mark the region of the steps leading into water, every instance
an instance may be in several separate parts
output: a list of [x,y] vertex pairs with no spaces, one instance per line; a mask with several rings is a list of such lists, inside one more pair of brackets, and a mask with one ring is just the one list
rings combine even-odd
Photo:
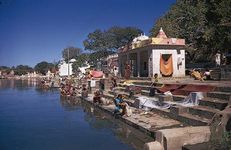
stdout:
[[[177,107],[179,106],[171,106],[171,112],[169,109],[165,110],[154,108],[150,109],[156,113],[162,114],[179,121],[185,124],[198,126],[196,125],[206,125],[211,122],[211,120],[215,114],[219,111],[224,109],[227,106],[229,98],[231,94],[231,87],[216,87],[203,85],[192,84],[188,85],[184,84],[176,85],[167,84],[163,89],[168,90],[174,88],[174,87],[179,88],[179,91],[175,90],[175,93],[181,93],[178,95],[173,94],[171,101],[180,101],[184,100],[186,96],[185,94],[202,89],[206,94],[207,92],[207,97],[203,97],[205,98],[199,100],[199,105],[197,106],[189,107],[183,106]],[[122,82],[118,84],[119,86],[112,91],[108,91],[109,94],[114,95],[109,97],[112,99],[118,94],[122,94],[126,96],[126,100],[132,107],[137,97],[137,95],[130,95],[130,92],[126,85],[122,84]],[[149,97],[149,90],[151,82],[152,81],[148,81],[142,80],[144,81],[132,81],[133,85],[131,86],[135,87],[139,87],[141,90],[141,95]],[[160,99],[169,100],[162,95],[164,94],[159,94],[157,92],[155,96],[162,98]],[[215,88],[215,91],[211,91],[209,90],[214,90]],[[182,110],[177,110],[180,108]]]

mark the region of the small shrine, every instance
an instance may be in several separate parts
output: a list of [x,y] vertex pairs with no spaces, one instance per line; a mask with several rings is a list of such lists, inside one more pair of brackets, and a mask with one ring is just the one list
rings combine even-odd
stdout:
[[152,77],[156,74],[163,77],[185,77],[185,40],[176,38],[168,38],[161,27],[157,36],[153,38],[154,37],[148,37],[144,35],[137,37],[133,40],[132,44],[128,46],[124,46],[124,47],[118,50],[119,72],[120,76],[124,77],[126,73],[126,65],[130,64],[131,72],[131,77]]

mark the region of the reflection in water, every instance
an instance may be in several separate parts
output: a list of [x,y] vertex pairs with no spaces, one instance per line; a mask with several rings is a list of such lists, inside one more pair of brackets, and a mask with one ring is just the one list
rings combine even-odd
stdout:
[[27,80],[23,80],[19,79],[21,80],[13,79],[8,80],[6,79],[0,79],[0,89],[13,88],[11,89],[23,90],[33,87],[35,87],[37,84],[37,80],[35,79]]
[[110,115],[94,107],[86,101],[75,98],[68,98],[60,97],[60,93],[57,89],[51,90],[46,90],[35,88],[35,82],[24,80],[0,80],[0,150],[18,150],[31,149],[35,150],[48,149],[70,150],[81,149],[87,150],[116,149],[124,150],[137,149],[142,149],[144,143],[153,140],[149,137],[125,124],[119,120],[114,118]]
[[73,97],[68,97],[60,96],[60,101],[61,105],[65,110],[69,111],[73,111],[81,108],[81,100],[79,99],[77,99]]
[[154,139],[135,129],[131,127],[110,115],[95,107],[91,104],[79,98],[74,98],[68,97],[70,98],[65,97],[61,97],[60,100],[62,106],[67,110],[74,110],[80,108],[84,109],[85,114],[84,119],[88,122],[90,126],[98,130],[102,130],[111,129],[116,137],[120,139],[123,143],[127,144],[132,145],[133,148],[138,149],[142,149],[144,144],[147,142],[154,141]]

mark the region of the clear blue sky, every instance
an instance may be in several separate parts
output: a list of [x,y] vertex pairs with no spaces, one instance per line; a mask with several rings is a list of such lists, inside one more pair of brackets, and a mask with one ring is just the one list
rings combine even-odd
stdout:
[[96,29],[100,29],[102,30],[107,29],[115,25],[123,27],[128,26],[132,26],[137,27],[142,30],[148,35],[150,30],[157,18],[163,15],[176,0],[0,0],[0,66],[4,65],[7,66],[28,65],[32,67],[42,61],[53,62],[61,59],[61,53],[64,48],[68,46],[73,46],[83,48],[82,42],[86,39],[88,34]]

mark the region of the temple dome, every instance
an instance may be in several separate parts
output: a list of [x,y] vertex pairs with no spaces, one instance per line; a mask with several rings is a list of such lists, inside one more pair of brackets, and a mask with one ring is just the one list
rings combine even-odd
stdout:
[[133,43],[137,43],[137,42],[149,39],[149,37],[144,34],[141,34],[141,35],[133,39]]

